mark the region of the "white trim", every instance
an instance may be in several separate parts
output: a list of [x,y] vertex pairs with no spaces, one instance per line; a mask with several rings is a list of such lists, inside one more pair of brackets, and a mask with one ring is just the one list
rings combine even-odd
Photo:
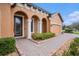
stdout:
[[42,33],[42,19],[39,20],[39,25],[40,27],[39,26],[40,31],[38,32]]
[[31,39],[31,19],[28,19],[28,34],[27,38],[30,39]]
[[34,17],[33,19],[33,34],[34,32]]
[[31,6],[31,11],[35,12],[35,8],[34,10],[33,6]]
[[[22,24],[23,29],[23,38],[24,36],[24,15],[23,17],[23,21],[22,19],[23,25]],[[27,26],[27,25],[26,24],[26,26]]]
[[25,6],[24,6],[28,11],[30,8],[30,6],[29,8],[25,2]]
[[[31,21],[31,23],[33,19],[33,32],[30,33],[34,33],[34,18],[32,18]],[[32,28],[31,27],[31,29],[32,29]]]
[[38,20],[38,32],[40,32],[40,20]]
[[14,16],[17,16],[22,17],[22,23],[23,21],[22,26],[22,36],[14,37],[17,38],[24,37],[24,16],[23,15],[19,15],[15,14]]

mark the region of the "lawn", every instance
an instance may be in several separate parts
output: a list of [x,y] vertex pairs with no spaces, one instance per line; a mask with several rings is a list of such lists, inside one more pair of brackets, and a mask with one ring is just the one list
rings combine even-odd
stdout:
[[75,34],[79,34],[79,32],[72,32]]

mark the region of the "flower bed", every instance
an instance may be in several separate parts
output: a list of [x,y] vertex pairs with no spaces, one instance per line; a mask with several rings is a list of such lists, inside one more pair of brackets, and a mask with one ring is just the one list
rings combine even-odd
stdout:
[[55,34],[50,32],[46,32],[48,33],[36,33],[32,34],[32,38],[35,40],[44,40],[55,36]]

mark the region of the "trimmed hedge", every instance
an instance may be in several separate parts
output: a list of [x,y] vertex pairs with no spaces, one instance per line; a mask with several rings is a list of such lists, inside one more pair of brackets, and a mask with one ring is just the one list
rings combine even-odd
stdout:
[[66,28],[65,31],[65,33],[73,33],[73,30],[68,28]]
[[15,42],[15,38],[11,37],[7,37],[9,38],[0,38],[0,55],[6,55],[15,51],[16,48],[15,45],[16,47]]
[[36,40],[42,40],[50,38],[55,36],[55,34],[50,32],[46,32],[48,33],[34,33],[32,36],[33,39]]

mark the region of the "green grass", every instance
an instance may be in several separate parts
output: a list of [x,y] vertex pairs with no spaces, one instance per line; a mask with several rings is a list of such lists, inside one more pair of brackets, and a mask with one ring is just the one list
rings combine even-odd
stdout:
[[79,32],[72,32],[75,34],[79,34]]

